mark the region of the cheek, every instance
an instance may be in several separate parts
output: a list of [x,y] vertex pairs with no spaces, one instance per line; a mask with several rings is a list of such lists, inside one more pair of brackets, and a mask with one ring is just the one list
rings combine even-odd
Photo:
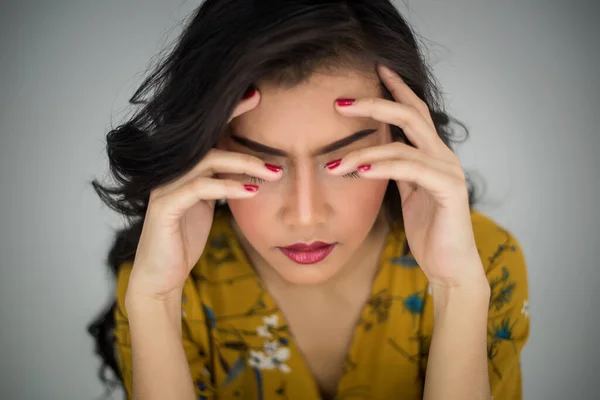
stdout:
[[254,248],[260,248],[270,241],[268,227],[273,226],[275,213],[273,211],[276,206],[273,202],[273,196],[265,195],[261,186],[259,193],[252,198],[244,199],[227,199],[228,205],[237,224],[244,235]]
[[257,208],[256,199],[237,199],[239,200],[227,199],[228,205],[237,224],[248,241],[254,246],[256,245],[256,240],[260,241],[259,229],[261,217],[258,211],[256,212]]
[[345,216],[343,219],[352,224],[372,223],[373,220],[379,213],[389,180],[369,180],[362,178],[357,179],[352,179],[348,182],[338,187],[336,191],[332,193],[332,201],[339,213]]

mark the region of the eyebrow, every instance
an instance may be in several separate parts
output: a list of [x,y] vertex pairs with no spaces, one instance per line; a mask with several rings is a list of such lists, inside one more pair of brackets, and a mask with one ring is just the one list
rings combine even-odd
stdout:
[[[313,155],[322,155],[330,153],[340,149],[377,132],[377,129],[366,129],[364,130],[358,131],[346,137],[324,146],[318,149]],[[232,133],[230,136],[232,140],[245,147],[255,152],[280,157],[289,157],[289,154],[282,150],[265,145],[247,138],[240,137]]]

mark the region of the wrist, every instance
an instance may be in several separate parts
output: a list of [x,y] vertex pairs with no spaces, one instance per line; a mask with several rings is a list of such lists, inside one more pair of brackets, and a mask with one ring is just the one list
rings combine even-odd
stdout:
[[181,329],[181,321],[182,289],[177,291],[170,292],[168,296],[160,296],[140,290],[134,284],[129,286],[125,298],[125,307],[130,325],[139,322],[143,324],[149,319],[156,319],[166,316],[176,329]]
[[460,310],[460,312],[465,313],[473,312],[478,313],[483,312],[488,313],[491,291],[488,280],[484,276],[469,280],[466,280],[459,284],[453,285],[446,285],[432,284],[431,288],[435,314],[455,309]]
[[136,270],[135,265],[128,281],[127,294],[132,300],[146,301],[147,300],[161,302],[171,302],[181,298],[185,282],[181,282],[180,285],[173,287],[157,287],[156,280],[162,281],[164,280],[154,277],[148,276],[142,272],[143,268]]

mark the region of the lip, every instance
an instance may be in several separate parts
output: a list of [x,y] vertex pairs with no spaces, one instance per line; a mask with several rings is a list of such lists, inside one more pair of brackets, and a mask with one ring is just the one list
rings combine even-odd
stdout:
[[285,255],[293,261],[299,264],[314,264],[321,261],[327,257],[335,247],[335,243],[314,242],[309,244],[299,243],[284,247],[279,247],[279,250]]

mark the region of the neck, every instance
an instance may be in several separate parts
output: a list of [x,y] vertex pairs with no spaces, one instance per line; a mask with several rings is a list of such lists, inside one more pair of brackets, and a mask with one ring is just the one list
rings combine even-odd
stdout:
[[241,232],[234,219],[232,219],[232,226],[238,237],[241,245],[259,275],[267,287],[273,290],[293,291],[302,294],[309,292],[336,294],[352,293],[362,289],[369,290],[379,270],[380,259],[390,228],[381,212],[365,239],[347,263],[330,279],[325,282],[313,285],[297,285],[284,280],[256,251]]

